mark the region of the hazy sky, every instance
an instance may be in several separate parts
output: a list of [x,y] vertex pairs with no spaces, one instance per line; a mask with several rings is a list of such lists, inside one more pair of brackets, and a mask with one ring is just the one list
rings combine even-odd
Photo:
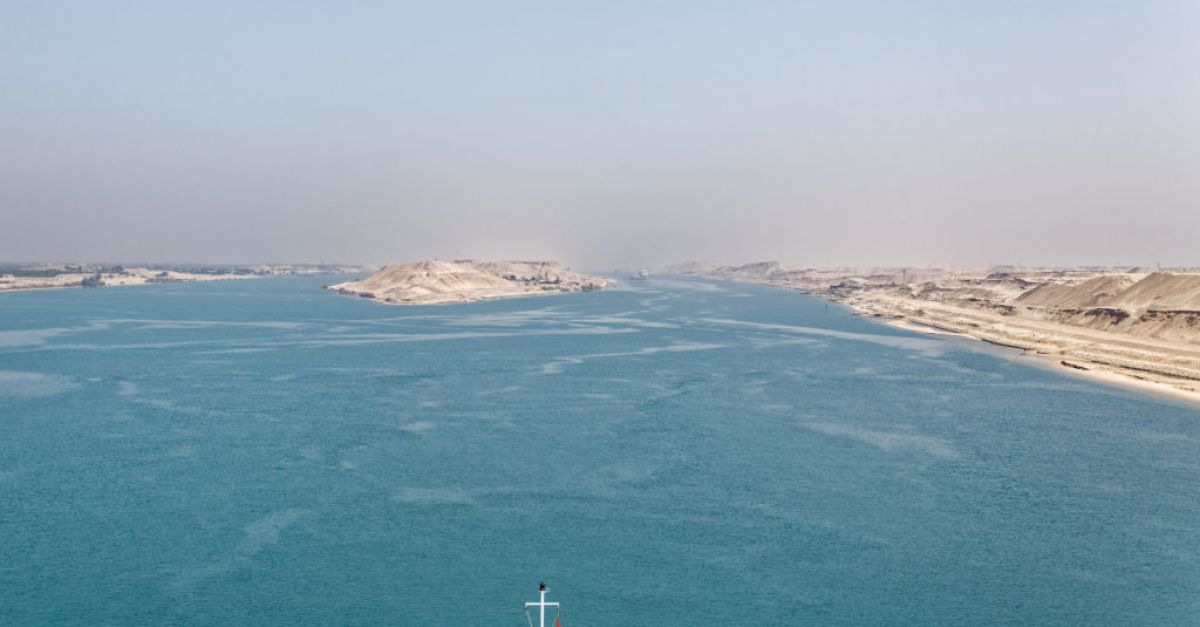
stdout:
[[1011,1],[759,3],[681,1],[519,2],[73,2],[0,0],[0,260],[383,261],[452,256],[556,258],[580,268],[650,265],[693,258],[729,262],[771,258],[800,264],[1069,263],[1200,265],[1200,2]]

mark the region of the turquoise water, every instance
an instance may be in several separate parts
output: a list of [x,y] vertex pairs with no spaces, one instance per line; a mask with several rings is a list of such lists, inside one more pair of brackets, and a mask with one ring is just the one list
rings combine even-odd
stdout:
[[1200,625],[1200,410],[1046,371],[978,343],[919,336],[873,323],[798,293],[756,286],[656,280],[626,290],[430,308],[395,308],[320,291],[320,279],[277,280],[0,294],[0,625],[264,624],[525,625],[523,606],[543,577],[564,606],[563,625]]

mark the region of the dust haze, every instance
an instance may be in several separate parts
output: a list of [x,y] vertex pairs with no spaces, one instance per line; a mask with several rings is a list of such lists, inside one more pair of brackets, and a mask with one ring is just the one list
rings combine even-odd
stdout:
[[295,3],[173,3],[78,3],[6,3],[0,20],[0,259],[378,263],[421,258],[548,258],[582,268],[654,266],[692,258],[725,263],[771,258],[794,264],[1200,264],[1200,5],[1193,2],[1057,3],[854,2],[825,7],[770,3],[602,3],[568,6],[555,3],[325,6]]

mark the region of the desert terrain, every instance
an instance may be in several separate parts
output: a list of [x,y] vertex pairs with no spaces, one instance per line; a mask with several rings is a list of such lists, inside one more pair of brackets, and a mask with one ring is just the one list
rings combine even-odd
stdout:
[[371,299],[390,304],[420,305],[487,300],[541,294],[589,291],[611,287],[614,283],[606,279],[572,272],[558,263],[549,261],[484,261],[470,260],[440,261],[435,260],[400,263],[387,266],[365,279],[328,286],[329,290]]

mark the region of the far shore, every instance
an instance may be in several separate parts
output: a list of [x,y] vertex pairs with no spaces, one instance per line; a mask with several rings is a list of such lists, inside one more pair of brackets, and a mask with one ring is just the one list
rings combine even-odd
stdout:
[[79,264],[19,264],[0,268],[0,293],[37,291],[70,288],[99,288],[166,283],[244,280],[276,276],[303,276],[359,273],[367,269],[361,266],[294,264],[290,265],[216,266],[165,265],[137,266]]

